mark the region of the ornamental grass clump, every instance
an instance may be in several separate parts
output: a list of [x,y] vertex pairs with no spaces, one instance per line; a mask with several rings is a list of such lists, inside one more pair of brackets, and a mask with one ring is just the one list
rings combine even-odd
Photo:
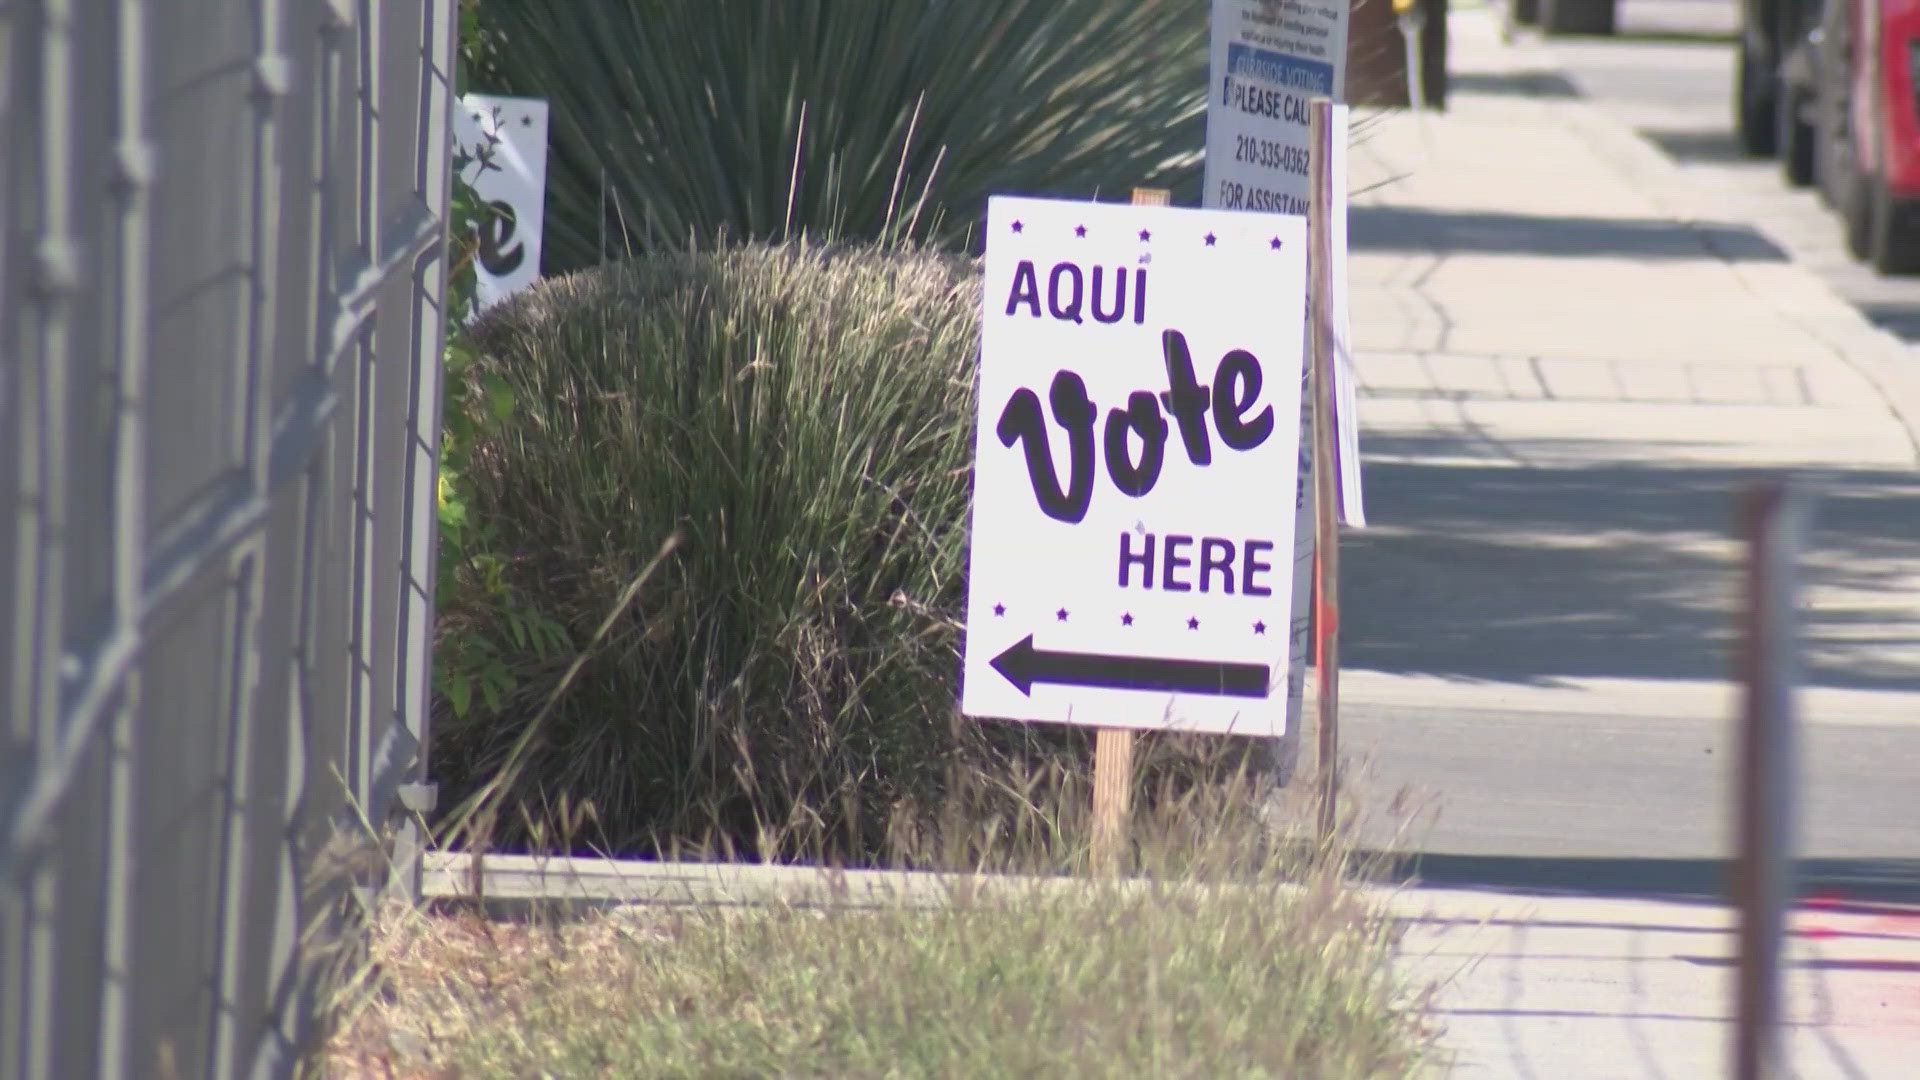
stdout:
[[[1401,928],[1383,892],[1355,887],[1351,875],[1368,869],[1345,835],[1319,844],[1307,834],[1313,814],[1295,811],[1276,828],[1243,814],[1260,792],[1243,779],[1154,801],[1135,817],[1133,869],[1123,877],[1011,876],[972,872],[859,876],[813,868],[597,866],[633,876],[634,896],[649,877],[683,886],[655,891],[656,902],[607,909],[553,901],[497,905],[494,919],[467,903],[388,907],[376,921],[369,964],[343,997],[343,1022],[327,1046],[331,1071],[344,1075],[962,1077],[1263,1077],[1390,1080],[1435,1074],[1447,1064],[1436,1048],[1432,990],[1395,966]],[[984,855],[989,867],[1022,861],[1019,840]],[[1060,819],[1080,812],[1078,797],[1035,807]],[[698,903],[685,884],[709,881],[723,902]],[[554,864],[555,886],[567,892],[566,871]]]
[[[495,841],[519,845],[558,797],[591,806],[598,844],[634,852],[665,836],[724,836],[748,846],[770,824],[832,834],[841,852],[876,851],[901,808],[940,790],[975,729],[955,723],[979,307],[977,266],[968,260],[910,250],[799,244],[651,255],[544,282],[481,319],[464,379],[505,381],[517,407],[478,424],[464,479],[471,515],[491,523],[496,564],[455,570],[441,603],[441,644],[488,637],[517,665],[498,700],[438,701],[433,768],[455,802],[497,774],[525,734],[525,752],[502,787],[507,812],[488,824]],[[669,536],[675,546],[595,644],[594,630]],[[563,629],[563,647],[513,650],[511,626],[529,620]],[[553,695],[570,660],[585,661],[561,693]],[[526,730],[553,696],[537,733]]]

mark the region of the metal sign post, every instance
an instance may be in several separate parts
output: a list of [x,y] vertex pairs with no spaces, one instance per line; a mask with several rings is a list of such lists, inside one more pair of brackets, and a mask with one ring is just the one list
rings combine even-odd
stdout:
[[1406,51],[1406,69],[1410,107],[1417,111],[1425,111],[1424,50],[1421,38],[1427,18],[1421,0],[1392,0]]
[[1742,499],[1740,520],[1748,548],[1738,664],[1744,703],[1734,795],[1738,847],[1731,886],[1739,922],[1733,1069],[1735,1080],[1772,1080],[1787,1075],[1781,1043],[1782,955],[1786,911],[1792,899],[1797,766],[1794,697],[1797,682],[1796,567],[1808,515],[1808,498],[1789,481],[1774,481],[1753,489]]

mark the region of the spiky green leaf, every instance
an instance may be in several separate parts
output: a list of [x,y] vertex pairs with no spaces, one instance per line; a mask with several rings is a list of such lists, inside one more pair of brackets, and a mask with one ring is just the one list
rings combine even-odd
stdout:
[[489,0],[478,9],[493,52],[488,89],[549,99],[551,107],[545,261],[549,273],[589,265],[637,247],[705,245],[723,234],[736,239],[909,237],[964,244],[993,192],[1122,197],[1133,186],[1170,187],[1178,197],[1196,197],[1203,138],[1207,16],[1205,0],[786,0]]

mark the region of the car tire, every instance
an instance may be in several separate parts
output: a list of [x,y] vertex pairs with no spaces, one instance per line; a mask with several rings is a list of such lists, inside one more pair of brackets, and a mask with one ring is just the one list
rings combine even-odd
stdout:
[[1884,275],[1908,275],[1920,270],[1920,239],[1912,225],[1910,209],[1892,194],[1885,183],[1873,183],[1869,200],[1868,245],[1868,261],[1877,272]]
[[1828,127],[1831,122],[1823,113],[1820,124],[1814,129],[1818,147],[1815,153],[1815,188],[1821,205],[1829,210],[1837,210],[1839,201],[1838,193],[1840,186],[1838,175],[1845,152],[1841,139]]
[[1794,187],[1806,187],[1813,183],[1816,170],[1816,132],[1803,118],[1807,104],[1807,96],[1795,90],[1783,90],[1778,96],[1776,147],[1786,183]]
[[1742,150],[1753,157],[1771,156],[1776,150],[1778,96],[1777,81],[1770,72],[1765,72],[1743,41],[1737,52],[1734,95],[1738,139]]
[[1872,215],[1873,189],[1876,185],[1857,169],[1839,178],[1839,211],[1845,243],[1851,255],[1856,259],[1867,260],[1871,254]]
[[[1844,214],[1846,201],[1859,172],[1845,103],[1824,95],[1816,98],[1819,110],[1815,132],[1820,144],[1815,156],[1816,180],[1822,205],[1837,214]],[[1822,87],[1829,96],[1831,87]]]

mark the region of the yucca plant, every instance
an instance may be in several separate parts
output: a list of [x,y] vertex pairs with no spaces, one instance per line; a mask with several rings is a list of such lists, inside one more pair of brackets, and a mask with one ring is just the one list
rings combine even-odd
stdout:
[[862,238],[910,237],[964,245],[991,191],[1088,197],[1148,184],[1196,198],[1204,120],[1207,4],[1202,0],[485,0],[478,9],[489,46],[476,86],[548,99],[552,103],[545,257],[548,272],[576,268],[637,249],[704,244],[719,238],[779,240],[798,235]]

